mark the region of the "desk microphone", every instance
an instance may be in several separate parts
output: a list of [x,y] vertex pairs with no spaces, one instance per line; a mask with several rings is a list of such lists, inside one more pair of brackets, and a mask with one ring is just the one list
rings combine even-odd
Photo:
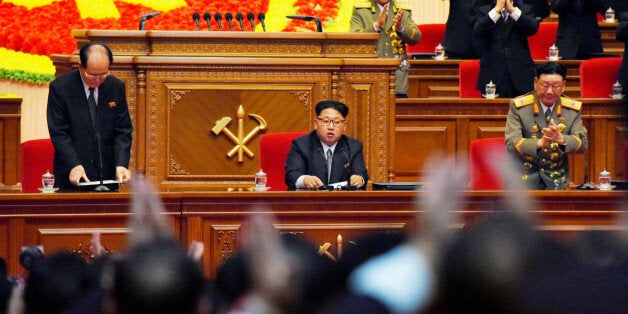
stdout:
[[192,16],[195,23],[196,30],[198,31],[200,30],[200,26],[199,22],[200,18],[200,14],[198,12],[194,12]]
[[264,32],[266,32],[265,19],[265,14],[263,12],[259,12],[257,16],[258,20],[260,21]]
[[142,15],[140,19],[139,30],[144,30],[145,28],[145,24],[147,19],[148,20],[160,14],[160,12],[154,12],[150,13],[147,13]]
[[242,13],[240,12],[239,11],[236,15],[236,18],[239,23],[240,27],[241,27],[241,31],[244,31],[244,25],[243,21],[244,17]]
[[216,21],[218,25],[220,31],[222,31],[222,14],[218,12],[214,14],[214,18]]
[[233,30],[233,25],[232,21],[233,17],[232,13],[229,12],[225,14],[225,18],[227,21],[229,25],[230,30]]
[[98,150],[99,165],[100,185],[97,186],[94,190],[94,191],[99,192],[105,192],[110,191],[110,189],[104,185],[103,174],[103,164],[101,146],[101,139],[100,132],[97,131],[96,134]]
[[317,32],[322,32],[322,26],[321,22],[319,18],[314,16],[296,15],[288,15],[287,18],[300,20],[307,21],[315,21],[317,29]]
[[211,19],[211,15],[207,12],[205,12],[203,16],[205,21],[206,21],[208,29],[208,31],[211,31],[211,27],[210,23]]
[[249,20],[251,27],[251,29],[254,33],[255,29],[254,18],[255,18],[254,14],[252,12],[248,12],[250,13],[247,13],[247,19]]

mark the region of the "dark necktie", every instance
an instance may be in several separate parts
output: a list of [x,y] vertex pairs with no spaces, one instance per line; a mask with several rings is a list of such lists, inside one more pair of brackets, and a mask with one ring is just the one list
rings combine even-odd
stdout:
[[548,124],[549,124],[550,120],[551,120],[551,116],[552,112],[551,108],[548,108],[545,113],[545,119]]
[[89,88],[88,106],[91,119],[92,125],[95,129],[96,126],[96,122],[97,106],[95,99],[94,92],[95,88]]
[[328,175],[327,178],[327,182],[329,185],[330,181],[331,174],[332,162],[333,157],[332,154],[333,154],[331,149],[328,149],[326,154],[327,164]]
[[581,13],[583,8],[583,1],[581,0],[575,0],[574,4],[575,8],[575,10],[577,13]]
[[504,22],[506,22],[509,15],[509,13],[506,9],[502,9],[501,14]]

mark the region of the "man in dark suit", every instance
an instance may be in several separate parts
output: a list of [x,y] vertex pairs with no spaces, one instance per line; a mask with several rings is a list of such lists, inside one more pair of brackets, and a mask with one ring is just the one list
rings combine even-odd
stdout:
[[556,42],[560,54],[563,59],[589,59],[592,53],[603,53],[602,41],[597,18],[597,12],[604,14],[606,9],[604,3],[600,0],[553,0],[551,4],[551,8],[559,17]]
[[450,4],[448,18],[446,24],[446,28],[443,40],[443,45],[447,54],[450,59],[473,59],[480,57],[473,50],[471,42],[473,33],[473,28],[478,7],[490,4],[493,0],[450,0]]
[[316,105],[315,112],[317,116],[314,120],[315,130],[309,134],[293,140],[287,158],[285,169],[285,183],[291,189],[314,189],[334,183],[346,181],[349,186],[364,189],[368,180],[368,174],[365,166],[361,142],[344,135],[347,123],[345,119],[348,114],[348,107],[340,102],[329,100],[323,100]]
[[486,84],[492,81],[496,86],[499,97],[507,98],[526,93],[532,90],[535,67],[530,52],[527,38],[535,34],[538,30],[540,21],[536,19],[531,7],[525,4],[515,6],[512,0],[497,0],[491,5],[482,6],[478,10],[478,18],[474,26],[473,42],[475,51],[481,55],[479,76],[476,88],[484,93]]
[[624,95],[628,94],[628,11],[622,13],[619,17],[619,24],[616,30],[616,39],[619,41],[624,42],[624,52],[622,62],[619,71],[618,77],[618,81],[622,86]]
[[[550,6],[548,0],[522,0],[522,3],[527,4],[531,6],[536,18],[539,20],[542,20],[550,15]],[[517,1],[514,2],[517,3]]]
[[127,105],[124,82],[108,73],[113,60],[112,51],[104,44],[89,43],[80,49],[80,62],[78,69],[58,77],[50,84],[47,111],[49,133],[55,149],[54,164],[55,186],[64,189],[76,189],[80,181],[100,180],[101,169],[99,151],[102,153],[102,179],[116,179],[122,182],[130,180],[132,173],[128,170],[133,129]]

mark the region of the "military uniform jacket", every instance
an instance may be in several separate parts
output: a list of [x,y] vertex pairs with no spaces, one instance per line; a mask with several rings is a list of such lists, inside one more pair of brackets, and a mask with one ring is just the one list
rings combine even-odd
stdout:
[[[388,11],[386,21],[379,31],[380,37],[376,45],[376,52],[379,57],[406,59],[406,44],[410,45],[414,45],[420,41],[421,34],[411,16],[411,8],[407,5],[397,3],[395,0],[391,0]],[[350,32],[375,33],[374,24],[380,13],[380,9],[374,0],[363,2],[355,2],[350,25]],[[407,66],[403,67],[397,69],[396,85],[397,93],[407,94]],[[394,29],[394,18],[399,10],[403,10],[402,24],[403,26],[403,32]]]
[[540,189],[548,188],[553,189],[556,183],[569,184],[569,171],[568,154],[584,152],[588,148],[587,131],[583,124],[580,111],[582,103],[566,97],[561,97],[560,101],[553,107],[551,117],[563,130],[565,145],[561,146],[556,144],[550,145],[550,147],[537,149],[536,146],[538,139],[542,138],[542,129],[548,125],[542,107],[534,94],[530,93],[511,100],[507,119],[505,135],[507,152],[515,155],[521,166],[522,178],[531,188]]

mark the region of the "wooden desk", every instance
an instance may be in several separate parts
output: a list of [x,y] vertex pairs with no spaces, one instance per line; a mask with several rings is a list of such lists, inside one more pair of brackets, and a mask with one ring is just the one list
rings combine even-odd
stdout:
[[622,56],[625,48],[623,42],[617,41],[615,34],[616,29],[618,25],[618,22],[606,23],[608,22],[598,22],[600,31],[603,49],[604,52],[609,53],[618,54],[616,55]]
[[[381,181],[387,180],[393,156],[388,153],[393,140],[394,74],[400,60],[377,57],[374,48],[379,35],[350,33],[295,33],[150,31],[73,30],[79,48],[90,41],[107,43],[113,51],[115,59],[111,72],[126,83],[127,98],[134,127],[131,169],[143,171],[156,185],[167,186],[177,185],[193,189],[241,186],[248,184],[259,169],[259,136],[265,132],[306,131],[313,129],[316,103],[324,98],[345,102],[351,111],[346,133],[361,140],[364,144],[365,160],[371,178]],[[51,55],[59,75],[77,67],[78,55]],[[247,154],[228,154],[241,144],[247,149]]]
[[[411,66],[409,71],[408,80],[408,93],[409,97],[414,98],[444,97],[459,97],[459,63],[465,60],[457,60],[449,59],[440,61],[429,59],[419,59],[415,60],[409,60]],[[580,83],[579,72],[580,60],[559,60],[558,62],[563,64],[568,68],[567,79],[567,84],[565,94],[571,97],[580,97]],[[535,64],[540,64],[548,60],[534,60]]]
[[[452,155],[467,156],[470,142],[475,139],[504,136],[509,99],[465,99],[440,97],[442,98],[419,98],[397,99],[395,125],[395,166],[394,170],[397,181],[422,181],[424,175],[421,171],[428,158],[435,156],[443,159]],[[598,173],[604,169],[610,170],[614,178],[623,178],[620,151],[622,141],[628,138],[628,130],[623,122],[621,112],[622,102],[611,99],[579,99],[583,102],[582,117],[588,132],[589,148],[587,152],[570,156],[570,179],[577,184],[582,184],[586,164],[590,178],[594,181]]]
[[[239,247],[239,237],[243,223],[253,214],[272,215],[276,221],[274,225],[279,231],[301,234],[315,244],[332,243],[330,253],[336,255],[336,237],[341,234],[346,244],[366,232],[378,230],[409,232],[416,228],[417,214],[420,220],[423,207],[415,198],[425,192],[401,191],[378,191],[222,192],[162,192],[158,194],[164,202],[167,216],[172,225],[175,235],[184,246],[193,241],[202,241],[206,247],[202,262],[206,275],[212,276],[220,262]],[[119,251],[125,248],[131,195],[125,192],[108,193],[0,194],[0,240],[0,256],[6,258],[9,274],[23,273],[18,261],[21,247],[25,245],[43,245],[48,254],[60,249],[72,250],[88,246],[92,231],[100,231],[103,244],[112,251]],[[617,222],[621,213],[624,193],[617,191],[525,191],[532,202],[533,215],[538,218],[540,228],[562,237],[570,237],[581,230],[618,230]],[[462,223],[470,223],[495,210],[502,197],[500,191],[468,191],[460,212]],[[449,227],[460,228],[460,223]]]

